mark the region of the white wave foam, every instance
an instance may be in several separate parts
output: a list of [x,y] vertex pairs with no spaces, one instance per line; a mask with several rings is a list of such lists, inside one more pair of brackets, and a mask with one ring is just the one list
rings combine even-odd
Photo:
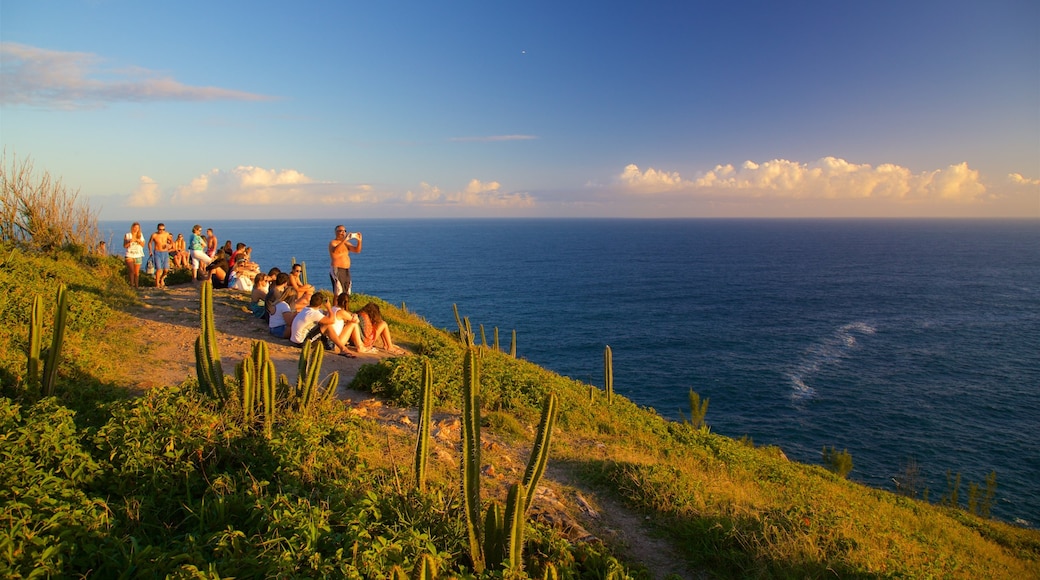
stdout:
[[858,321],[842,325],[835,330],[833,334],[808,347],[803,357],[795,367],[788,375],[792,387],[791,398],[800,400],[815,397],[816,390],[807,383],[816,374],[823,368],[840,364],[841,360],[850,356],[850,352],[858,346],[857,335],[864,336],[874,335],[877,331],[876,327],[867,323]]

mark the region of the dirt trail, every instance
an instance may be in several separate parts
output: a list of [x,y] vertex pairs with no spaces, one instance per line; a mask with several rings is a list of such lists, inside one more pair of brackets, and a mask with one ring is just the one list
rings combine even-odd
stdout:
[[[650,536],[645,518],[608,497],[602,496],[582,484],[569,465],[555,465],[551,461],[530,515],[558,528],[572,540],[601,539],[616,547],[628,558],[645,566],[654,579],[699,577],[686,569],[667,542]],[[200,332],[199,288],[190,284],[162,290],[141,288],[142,305],[128,311],[133,318],[125,323],[139,327],[144,355],[126,362],[129,386],[141,389],[177,384],[195,375],[194,343]],[[276,339],[269,334],[266,322],[253,316],[248,309],[248,295],[233,290],[214,290],[214,316],[220,351],[226,373],[233,372],[234,365],[249,355],[253,340],[266,340],[278,373],[294,378],[300,351],[285,340]],[[340,374],[340,391],[336,394],[358,414],[372,419],[388,428],[413,431],[417,410],[388,407],[370,393],[345,389],[362,365],[376,362],[391,355],[377,352],[355,358],[347,358],[326,353],[322,369],[323,376],[337,370]],[[452,415],[437,415],[432,426],[433,454],[444,460],[453,461],[458,442],[459,419]],[[482,472],[490,484],[515,480],[523,468],[514,452],[502,452],[503,445],[489,436],[484,445],[499,447],[498,466],[487,465]]]

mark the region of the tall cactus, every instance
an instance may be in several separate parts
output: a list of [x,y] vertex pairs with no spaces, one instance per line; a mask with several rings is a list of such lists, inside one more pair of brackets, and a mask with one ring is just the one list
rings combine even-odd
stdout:
[[471,347],[475,345],[475,336],[472,328],[471,323],[468,317],[463,317],[463,320],[465,328],[465,337],[464,342],[466,346]]
[[604,353],[604,383],[608,404],[612,404],[613,400],[613,376],[612,355],[612,351],[609,345],[606,345]]
[[489,347],[490,345],[487,340],[485,333],[485,329],[483,324],[479,324],[480,335],[481,341],[481,345],[485,347]]
[[470,346],[465,353],[463,364],[463,381],[462,444],[463,451],[462,472],[462,490],[469,541],[470,554],[475,570],[478,574],[483,572],[485,563],[481,539],[482,535],[480,518],[481,506],[479,477],[481,448],[480,439],[480,422],[479,373],[476,349]]
[[209,394],[225,402],[227,398],[219,349],[216,338],[213,303],[213,290],[211,281],[207,280],[202,283],[200,291],[200,320],[201,332],[195,343],[196,359],[196,367],[200,388]]
[[432,416],[433,385],[432,372],[432,367],[429,359],[424,359],[423,364],[422,379],[423,383],[422,400],[419,416],[414,460],[416,477],[416,486],[420,492],[426,492],[426,484],[427,466],[429,451],[430,427]]
[[258,382],[263,405],[264,420],[263,431],[266,438],[271,439],[273,435],[273,429],[276,411],[276,400],[275,396],[276,382],[276,369],[272,360],[268,357],[258,370]]
[[458,304],[453,303],[452,307],[458,329],[459,329],[458,334],[460,341],[464,343],[466,342],[465,335],[465,328],[461,319],[457,305]]
[[526,523],[524,501],[525,494],[524,483],[518,483],[511,486],[508,492],[503,532],[508,525],[508,535],[503,534],[506,546],[506,552],[507,556],[506,563],[508,569],[516,571],[522,568],[523,537]]
[[256,366],[253,357],[246,357],[236,367],[236,375],[238,379],[240,387],[240,398],[242,409],[242,416],[244,424],[247,426],[251,425],[254,415],[257,390],[257,375]]
[[512,337],[510,349],[510,356],[515,359],[517,352],[517,334],[514,328],[512,332]]
[[296,392],[296,404],[298,410],[306,410],[317,397],[320,372],[324,355],[324,349],[317,343],[305,342],[301,352],[298,364],[298,376]]
[[550,393],[546,396],[543,406],[542,414],[531,455],[521,484],[526,491],[522,510],[526,513],[532,503],[537,485],[546,469],[551,444],[552,432],[557,418],[558,408],[558,401],[555,393]]
[[41,356],[42,334],[43,330],[42,321],[42,297],[36,294],[31,309],[28,342],[26,384],[30,385],[34,387],[39,384],[41,368]]
[[501,506],[496,502],[492,502],[487,510],[484,522],[484,536],[483,543],[486,566],[493,571],[500,566],[505,557],[506,547],[506,534]]
[[432,555],[428,554],[423,554],[417,562],[413,574],[414,580],[437,580],[438,569],[436,561]]
[[41,392],[43,396],[50,396],[54,394],[58,368],[65,330],[68,311],[68,297],[65,285],[61,283],[57,290],[56,305],[51,344],[47,351],[43,369]]

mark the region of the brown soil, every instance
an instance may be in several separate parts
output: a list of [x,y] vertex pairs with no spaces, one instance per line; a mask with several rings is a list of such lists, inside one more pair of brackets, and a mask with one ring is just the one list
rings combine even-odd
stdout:
[[[582,485],[569,465],[551,464],[532,506],[531,516],[557,528],[573,541],[602,540],[618,549],[626,558],[644,565],[655,580],[670,577],[690,578],[703,576],[685,569],[667,541],[650,536],[645,518],[612,499]],[[141,305],[128,311],[132,319],[123,323],[137,326],[144,356],[135,357],[122,365],[130,387],[140,389],[177,384],[195,375],[194,344],[200,329],[199,286],[183,285],[163,290],[143,287],[140,291]],[[266,340],[278,373],[295,378],[300,351],[286,340],[276,339],[269,334],[266,322],[248,312],[248,294],[226,289],[214,291],[214,314],[220,352],[226,373],[233,372],[233,365],[250,354],[253,340]],[[413,433],[418,410],[389,407],[370,393],[346,389],[362,365],[376,362],[391,355],[383,352],[347,358],[327,352],[322,367],[323,376],[337,370],[340,374],[340,389],[337,396],[352,408],[355,414],[373,419],[391,431]],[[492,436],[486,436],[484,444],[493,460],[482,469],[486,483],[504,493],[505,486],[521,475],[527,450],[510,449]],[[459,437],[459,417],[449,414],[438,414],[434,419],[431,431],[433,438],[432,452],[438,459],[454,464]],[[398,344],[407,351],[410,345]]]

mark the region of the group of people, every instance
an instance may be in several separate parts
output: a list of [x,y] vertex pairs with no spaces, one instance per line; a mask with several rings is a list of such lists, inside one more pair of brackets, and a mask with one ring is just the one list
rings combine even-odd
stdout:
[[[259,266],[251,261],[251,248],[240,242],[233,250],[231,241],[227,240],[223,247],[219,247],[219,241],[210,227],[203,238],[201,225],[193,226],[191,237],[187,242],[181,233],[175,239],[162,222],[157,225],[156,231],[145,241],[139,222],[134,222],[129,232],[125,234],[123,242],[130,286],[139,288],[139,276],[142,265],[151,265],[154,270],[155,287],[161,289],[166,288],[166,279],[172,267],[191,269],[192,281],[209,278],[217,289],[231,286],[235,280],[252,281],[254,275],[260,271]],[[248,283],[242,282],[239,289],[249,290]]]
[[361,252],[361,233],[347,233],[344,226],[335,226],[335,236],[328,247],[331,263],[330,277],[334,291],[333,300],[301,280],[302,266],[294,263],[289,273],[274,268],[266,274],[256,274],[251,295],[251,308],[255,315],[268,321],[269,331],[273,336],[286,339],[299,347],[310,341],[322,341],[326,348],[346,357],[354,357],[350,346],[358,353],[367,354],[378,348],[393,355],[404,355],[404,350],[394,344],[388,325],[382,317],[378,304],[371,301],[355,312],[350,308],[351,286],[349,253]]
[[350,254],[361,252],[362,237],[359,232],[348,233],[343,225],[336,226],[333,240],[329,243],[330,273],[334,299],[302,281],[302,265],[294,264],[288,273],[275,268],[264,274],[251,259],[251,248],[241,242],[234,249],[229,239],[222,248],[211,227],[203,237],[201,225],[193,226],[190,239],[186,241],[180,233],[175,240],[161,222],[146,242],[139,223],[134,222],[123,240],[130,285],[137,289],[139,273],[147,250],[148,260],[154,267],[156,288],[164,288],[170,267],[191,269],[193,281],[209,278],[215,288],[232,288],[251,292],[250,307],[254,315],[267,321],[272,335],[300,346],[309,341],[321,341],[326,348],[346,357],[354,357],[351,348],[358,353],[367,354],[378,348],[396,356],[405,352],[393,343],[388,324],[383,320],[377,303],[370,302],[356,312],[350,309],[351,280],[350,271]]

